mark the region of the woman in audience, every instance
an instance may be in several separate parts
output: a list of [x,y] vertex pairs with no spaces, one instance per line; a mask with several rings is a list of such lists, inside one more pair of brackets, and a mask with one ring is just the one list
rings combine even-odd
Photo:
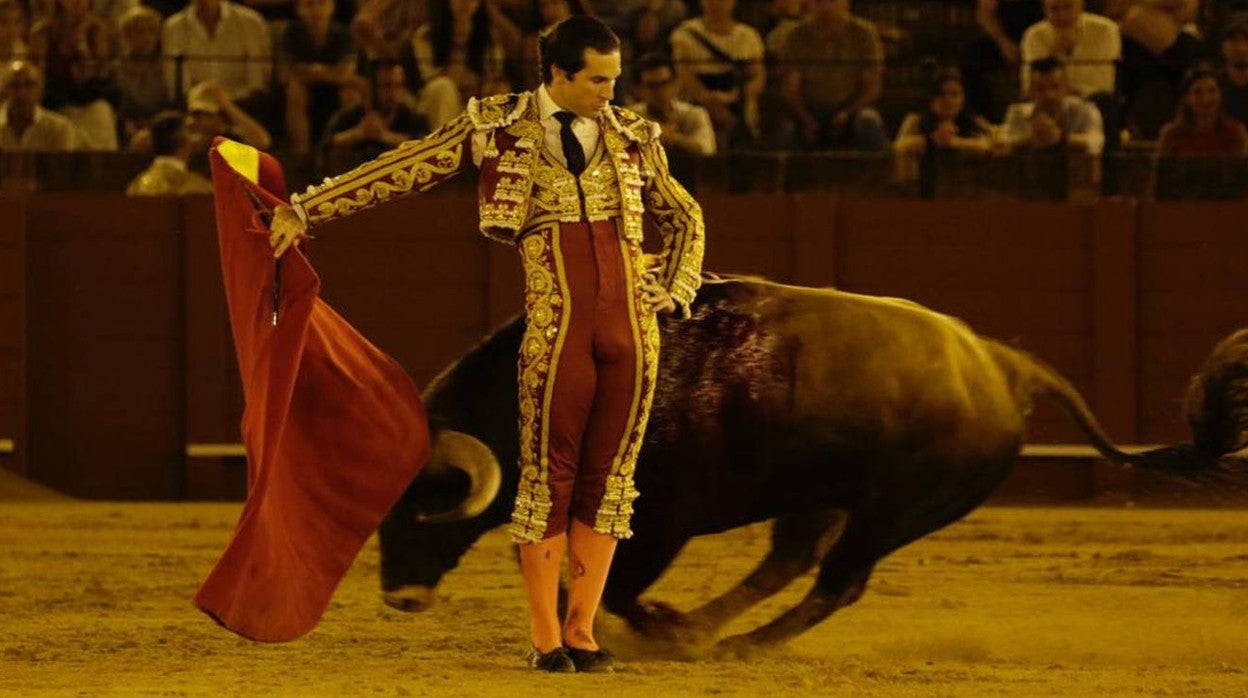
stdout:
[[967,107],[964,81],[962,76],[957,70],[945,70],[937,74],[925,111],[908,113],[900,128],[894,143],[895,150],[898,154],[919,155],[932,150],[952,150],[968,152],[988,152],[991,147],[991,125],[982,118],[972,113]]
[[506,77],[505,68],[509,47],[518,52],[520,41],[519,30],[494,3],[477,0],[433,0],[429,6],[429,21],[414,32],[412,43],[424,86],[419,99],[418,112],[425,116],[432,130],[461,114],[468,97],[510,92],[512,88]]
[[162,19],[156,11],[146,6],[135,6],[119,18],[121,60],[118,64],[115,80],[120,94],[118,115],[121,122],[122,136],[126,142],[168,104],[169,97],[161,62],[161,35]]
[[58,111],[70,119],[82,132],[85,150],[117,150],[116,116],[110,101],[116,94],[109,68],[111,57],[111,34],[106,23],[91,12],[91,0],[56,0],[51,13],[31,28],[30,55],[43,67],[46,78],[44,107]]
[[931,196],[934,183],[937,152],[988,153],[992,146],[992,127],[987,121],[972,112],[967,105],[964,77],[959,71],[950,69],[939,72],[935,77],[925,110],[907,115],[898,131],[894,144],[897,161],[898,178],[902,181],[912,181],[918,177],[924,196]]
[[1248,136],[1243,125],[1226,114],[1223,108],[1221,89],[1217,73],[1210,67],[1202,65],[1192,69],[1184,77],[1182,85],[1182,100],[1177,117],[1162,129],[1158,145],[1158,153],[1163,156],[1180,155],[1244,155],[1248,146]]

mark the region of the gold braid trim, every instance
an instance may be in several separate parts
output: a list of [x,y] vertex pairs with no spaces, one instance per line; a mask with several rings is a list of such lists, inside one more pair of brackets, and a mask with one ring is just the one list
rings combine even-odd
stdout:
[[670,174],[664,149],[656,140],[643,145],[643,157],[651,166],[653,171],[646,187],[647,208],[653,215],[663,236],[665,265],[661,275],[661,281],[680,308],[683,317],[689,317],[691,304],[701,283],[701,271],[704,253],[705,228],[700,206]]
[[526,235],[519,244],[526,282],[526,322],[519,359],[519,426],[520,440],[519,457],[520,479],[509,532],[516,543],[535,543],[544,539],[552,503],[548,481],[549,465],[549,413],[554,387],[554,367],[558,364],[570,315],[566,292],[567,284],[562,262],[559,256],[559,229],[557,225]]
[[322,184],[310,186],[304,193],[292,197],[292,205],[303,207],[310,226],[345,216],[413,191],[424,191],[459,173],[471,158],[465,157],[471,147],[469,139],[474,128],[468,115],[461,115],[424,139],[407,141],[375,159],[341,175],[326,178]]
[[659,140],[661,129],[658,123],[649,120],[627,109],[609,105],[603,112],[606,122],[611,126],[613,130],[632,142],[642,144]]
[[474,97],[469,100],[466,111],[475,129],[480,130],[491,130],[508,126],[523,115],[529,103],[532,92],[523,92],[514,94],[491,95],[480,99]]
[[625,540],[633,535],[630,524],[633,512],[633,503],[639,495],[634,483],[636,467],[650,412],[657,379],[660,338],[655,314],[641,310],[642,293],[636,282],[645,264],[644,255],[640,246],[621,239],[619,244],[626,267],[625,277],[628,288],[630,326],[636,354],[635,379],[633,397],[626,426],[606,481],[606,487],[596,515],[594,526],[595,531]]

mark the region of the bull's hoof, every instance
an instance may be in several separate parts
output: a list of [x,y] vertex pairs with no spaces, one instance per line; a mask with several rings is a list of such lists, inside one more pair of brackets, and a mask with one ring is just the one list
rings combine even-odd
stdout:
[[434,598],[433,588],[422,586],[406,586],[388,591],[383,591],[382,596],[384,603],[394,609],[405,612],[412,613],[425,611],[433,604]]
[[707,633],[699,626],[693,623],[686,614],[663,602],[652,601],[639,604],[637,611],[628,618],[631,627],[640,634],[650,639],[673,643],[687,644],[700,644],[707,639]]

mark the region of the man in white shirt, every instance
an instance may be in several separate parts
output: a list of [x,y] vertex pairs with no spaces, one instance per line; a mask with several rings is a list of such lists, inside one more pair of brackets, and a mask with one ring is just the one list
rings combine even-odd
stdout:
[[667,148],[679,150],[701,156],[710,156],[716,153],[716,140],[710,116],[704,108],[676,99],[679,88],[671,59],[664,55],[655,53],[643,56],[638,63],[638,91],[644,100],[630,106],[631,110],[659,124],[661,128],[660,142]]
[[[210,81],[222,86],[234,102],[247,102],[268,90],[271,73],[271,42],[267,25],[258,13],[246,7],[224,0],[191,0],[183,10],[171,16],[165,21],[162,34],[162,50],[165,58],[166,83],[178,98],[199,82]],[[177,73],[181,57],[181,74]]]
[[1067,82],[1066,71],[1060,62],[1051,57],[1033,62],[1028,68],[1031,101],[1010,105],[1001,133],[1002,142],[1012,150],[1021,149],[1039,150],[1065,148],[1093,155],[1101,154],[1105,140],[1101,116],[1095,105],[1070,92]]
[[1065,64],[1070,89],[1086,98],[1099,93],[1113,93],[1115,89],[1115,62],[1120,59],[1122,50],[1120,31],[1116,23],[1106,17],[1084,12],[1084,0],[1045,0],[1045,19],[1030,28],[1024,33],[1021,44],[1023,93],[1029,92],[1030,63],[1043,58],[1055,58]]
[[67,118],[57,113],[45,110],[39,106],[43,95],[43,75],[35,64],[27,62],[15,62],[9,66],[4,77],[4,93],[6,101],[0,108],[0,151],[60,152],[77,150],[81,142],[77,129]]

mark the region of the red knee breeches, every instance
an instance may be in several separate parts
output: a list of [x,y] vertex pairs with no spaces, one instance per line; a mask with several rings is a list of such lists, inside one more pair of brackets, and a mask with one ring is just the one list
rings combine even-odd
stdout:
[[593,223],[561,224],[527,235],[520,243],[526,274],[527,326],[520,357],[521,441],[521,479],[511,533],[517,540],[532,542],[565,532],[572,517],[604,533],[626,538],[635,492],[633,473],[652,393],[658,352],[655,318],[640,308],[641,250],[622,239],[613,220]]

